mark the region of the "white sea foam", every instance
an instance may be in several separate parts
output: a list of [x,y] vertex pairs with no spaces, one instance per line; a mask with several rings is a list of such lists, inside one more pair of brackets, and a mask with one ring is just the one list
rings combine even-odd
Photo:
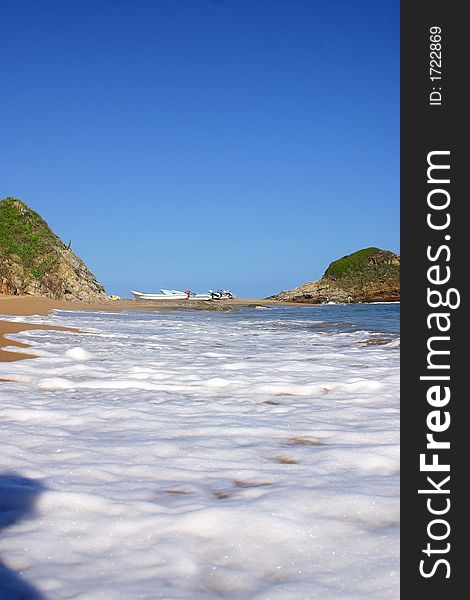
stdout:
[[79,347],[75,347],[69,349],[65,351],[64,356],[77,360],[83,361],[90,360],[90,358],[93,358],[91,354],[85,350]]
[[[16,508],[15,520],[0,536],[0,553],[9,573],[19,573],[48,598],[120,599],[124,598],[296,600],[300,598],[337,599],[394,599],[398,598],[398,355],[396,336],[381,344],[364,344],[375,335],[365,331],[335,331],[308,317],[288,323],[273,312],[252,310],[233,314],[191,313],[127,314],[56,312],[50,316],[19,319],[81,328],[82,333],[33,329],[11,337],[32,343],[40,358],[0,364],[0,377],[17,379],[0,385],[2,462],[0,474],[0,510]],[[29,493],[35,501],[33,511],[24,498]]]

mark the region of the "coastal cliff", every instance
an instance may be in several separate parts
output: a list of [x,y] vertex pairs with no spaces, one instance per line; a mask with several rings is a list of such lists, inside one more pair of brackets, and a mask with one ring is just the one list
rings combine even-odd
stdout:
[[400,300],[400,256],[391,252],[372,247],[360,250],[331,263],[320,280],[306,283],[295,288],[270,297],[274,300],[304,303],[345,302],[349,303],[368,302],[391,302]]
[[20,294],[47,297],[52,299],[90,302],[104,300],[108,298],[104,288],[80,258],[51,230],[46,222],[23,202],[14,198],[0,199],[0,295],[16,295]]

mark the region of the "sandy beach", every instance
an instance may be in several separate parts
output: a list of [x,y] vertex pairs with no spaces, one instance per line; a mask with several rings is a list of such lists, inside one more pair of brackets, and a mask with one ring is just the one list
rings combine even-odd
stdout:
[[[28,296],[0,296],[0,315],[20,316],[35,315],[47,315],[52,310],[56,308],[62,308],[63,302],[43,298]],[[13,334],[27,330],[38,329],[75,330],[70,328],[29,324],[4,320],[0,320],[0,362],[10,362],[23,359],[36,357],[35,355],[22,352],[6,351],[1,348],[8,346],[14,346],[24,348],[28,347],[28,344],[5,338],[5,334]],[[76,303],[70,303],[66,302],[65,305],[73,305]],[[64,306],[65,311],[70,309]]]
[[[31,296],[0,296],[0,315],[13,316],[48,315],[53,309],[75,311],[106,311],[141,310],[147,311],[152,310],[231,310],[241,307],[278,305],[279,303],[271,300],[259,299],[244,299],[240,298],[207,302],[187,301],[138,301],[126,299],[91,303],[75,302]],[[76,331],[71,328],[29,324],[9,321],[8,319],[0,319],[0,361],[7,362],[36,357],[34,355],[22,352],[6,351],[1,348],[7,346],[28,347],[27,344],[5,338],[5,334],[12,334],[31,329],[54,329]],[[285,305],[295,305],[295,303],[281,303]]]

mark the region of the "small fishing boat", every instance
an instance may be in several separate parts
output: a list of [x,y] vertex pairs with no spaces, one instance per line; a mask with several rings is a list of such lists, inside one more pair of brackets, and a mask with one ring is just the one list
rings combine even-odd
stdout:
[[163,300],[163,301],[184,300],[202,300],[200,301],[212,300],[212,296],[208,293],[202,294],[191,293],[189,290],[182,292],[175,290],[160,290],[160,293],[147,293],[131,290],[132,294],[136,300],[158,301]]
[[163,293],[145,293],[137,291],[131,290],[132,294],[136,300],[153,300],[182,300],[187,299],[187,294],[183,293],[185,292],[171,294]]
[[189,300],[212,300],[212,296],[209,294],[200,294],[192,293],[186,298]]
[[178,290],[170,289],[160,289],[160,293],[167,295],[181,295],[187,293]]

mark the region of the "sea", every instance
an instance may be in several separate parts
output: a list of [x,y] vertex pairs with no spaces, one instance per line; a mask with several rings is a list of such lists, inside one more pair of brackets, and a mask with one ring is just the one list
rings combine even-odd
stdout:
[[0,364],[0,378],[16,380],[0,383],[0,591],[0,599],[30,598],[105,600],[141,599],[190,600],[320,600],[398,599],[399,591],[399,304],[382,304],[251,307],[229,312],[204,311],[52,312],[49,316],[14,317],[17,321],[75,327],[81,331],[32,330],[8,337],[33,345],[23,351],[35,353],[39,358]]

